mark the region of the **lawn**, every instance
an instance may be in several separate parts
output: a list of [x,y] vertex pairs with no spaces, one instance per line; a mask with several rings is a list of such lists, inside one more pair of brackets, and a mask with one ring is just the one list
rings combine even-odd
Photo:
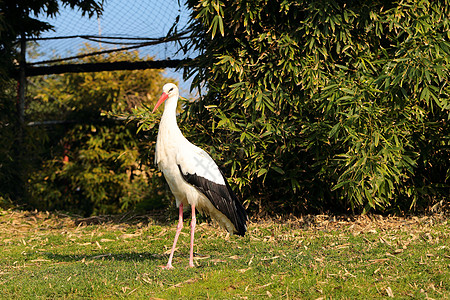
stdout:
[[81,220],[61,214],[5,210],[0,212],[0,287],[2,299],[114,299],[118,298],[137,299],[230,299],[280,298],[285,299],[368,299],[387,298],[450,299],[450,225],[447,217],[440,215],[407,218],[372,216],[334,217],[324,215],[252,222],[245,237],[229,236],[213,224],[202,222],[197,227],[195,249],[195,268],[188,268],[189,227],[186,221],[173,262],[175,269],[166,271],[159,266],[166,264],[177,221],[161,223],[147,216],[133,217],[127,216]]

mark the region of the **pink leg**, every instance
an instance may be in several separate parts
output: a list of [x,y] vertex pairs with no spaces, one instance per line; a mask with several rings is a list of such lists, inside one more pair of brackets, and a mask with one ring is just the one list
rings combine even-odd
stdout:
[[190,250],[190,254],[189,263],[189,267],[194,267],[193,258],[193,253],[194,239],[194,235],[196,224],[195,205],[191,205],[192,211],[191,227],[191,231]]
[[179,221],[177,227],[175,236],[172,248],[169,256],[169,260],[166,266],[162,267],[165,269],[171,269],[173,268],[172,263],[172,261],[178,238],[180,234],[183,227],[183,205],[184,204],[180,203],[179,208]]

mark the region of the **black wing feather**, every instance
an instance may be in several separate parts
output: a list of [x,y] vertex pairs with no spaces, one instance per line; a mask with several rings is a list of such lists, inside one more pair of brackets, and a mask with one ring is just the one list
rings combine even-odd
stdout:
[[210,200],[214,207],[224,214],[234,225],[237,231],[236,234],[243,236],[247,230],[246,223],[248,217],[244,208],[231,188],[228,183],[222,172],[219,170],[224,179],[225,185],[218,184],[196,174],[184,174],[180,165],[177,165],[184,180],[196,188],[206,196]]

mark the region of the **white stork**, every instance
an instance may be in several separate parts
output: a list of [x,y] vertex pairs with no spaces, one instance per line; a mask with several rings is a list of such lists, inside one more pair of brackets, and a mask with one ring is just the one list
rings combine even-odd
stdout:
[[163,268],[169,269],[173,268],[172,261],[178,238],[183,226],[183,207],[190,205],[192,210],[189,266],[194,268],[193,255],[194,234],[196,223],[195,209],[210,216],[218,222],[220,226],[232,234],[244,235],[247,229],[246,224],[248,217],[245,210],[230,187],[225,177],[213,160],[206,152],[188,141],[182,134],[177,124],[176,117],[176,111],[179,94],[177,86],[171,83],[164,84],[162,95],[155,106],[152,113],[165,101],[165,107],[161,119],[158,132],[155,156],[155,161],[162,172],[176,200],[176,204],[179,209],[179,219],[173,244],[167,265]]

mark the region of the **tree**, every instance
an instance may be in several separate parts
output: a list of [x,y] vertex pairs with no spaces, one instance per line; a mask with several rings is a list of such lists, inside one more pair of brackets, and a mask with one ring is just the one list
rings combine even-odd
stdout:
[[[154,166],[142,163],[142,157],[147,157],[152,152],[156,135],[148,137],[141,132],[137,137],[135,123],[112,116],[129,113],[136,107],[146,107],[157,100],[164,78],[161,70],[145,70],[143,71],[120,71],[55,75],[44,77],[33,78],[34,86],[30,91],[33,95],[27,114],[28,119],[42,125],[48,120],[55,120],[47,129],[39,135],[42,146],[40,156],[42,162],[30,176],[30,203],[35,207],[42,209],[62,209],[74,211],[87,215],[124,212],[135,207],[145,201],[158,204],[163,197],[156,192],[163,187]],[[81,58],[80,63],[92,62],[135,61],[141,60],[138,51],[130,52],[105,54],[101,56]],[[80,54],[93,51],[90,45]]]
[[12,69],[16,67],[14,64],[14,59],[17,59],[17,50],[20,39],[28,37],[37,37],[43,32],[50,30],[54,27],[47,22],[44,22],[37,19],[38,16],[44,14],[48,17],[53,17],[57,15],[61,5],[65,7],[69,6],[72,9],[80,9],[83,15],[93,16],[94,14],[101,15],[103,1],[87,0],[63,0],[59,1],[55,0],[5,0],[0,2],[0,74],[4,79],[7,78]]
[[441,200],[448,201],[450,178],[450,89],[448,84],[450,64],[450,4],[448,0],[434,1],[359,1],[215,0],[189,1],[188,5],[193,11],[191,28],[194,34],[190,46],[201,53],[185,75],[194,77],[194,85],[206,84],[206,95],[186,111],[183,117],[190,127],[203,133],[202,140],[222,161],[232,178],[233,184],[239,188],[250,203],[257,203],[264,208],[298,212],[308,210],[359,211],[393,209],[408,210],[418,205],[422,208]]

